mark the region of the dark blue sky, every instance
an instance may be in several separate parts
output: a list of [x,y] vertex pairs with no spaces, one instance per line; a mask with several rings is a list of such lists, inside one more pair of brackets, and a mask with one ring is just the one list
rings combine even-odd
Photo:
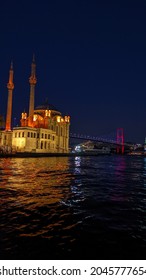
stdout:
[[6,86],[8,79],[8,74],[11,58],[14,64],[14,79],[15,87],[13,97],[13,120],[15,116],[18,123],[22,110],[28,111],[29,91],[29,86],[28,79],[30,75],[30,69],[32,58],[32,54],[35,53],[37,68],[36,105],[43,103],[47,97],[49,102],[58,108],[62,113],[71,115],[71,132],[77,132],[84,133],[88,135],[104,135],[116,131],[116,127],[124,127],[126,141],[137,141],[142,143],[146,134],[146,21],[146,0],[95,1],[90,0],[64,1],[65,0],[19,1],[14,0],[12,1],[2,1],[0,8],[0,113],[5,115],[7,98],[7,90]]

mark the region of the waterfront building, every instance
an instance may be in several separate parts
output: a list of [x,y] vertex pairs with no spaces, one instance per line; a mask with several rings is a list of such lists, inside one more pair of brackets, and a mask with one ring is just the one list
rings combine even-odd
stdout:
[[13,80],[13,67],[12,62],[10,67],[9,76],[9,81],[7,85],[8,91],[8,97],[6,119],[5,128],[4,130],[0,129],[0,152],[16,152],[51,153],[68,153],[69,149],[69,138],[70,116],[62,116],[61,112],[57,110],[54,106],[50,104],[46,101],[43,105],[37,106],[35,109],[35,86],[37,82],[36,75],[36,66],[34,56],[31,66],[31,75],[29,79],[30,86],[29,107],[29,113],[24,112],[23,111],[21,115],[20,126],[11,128],[12,110],[12,101],[14,85]]

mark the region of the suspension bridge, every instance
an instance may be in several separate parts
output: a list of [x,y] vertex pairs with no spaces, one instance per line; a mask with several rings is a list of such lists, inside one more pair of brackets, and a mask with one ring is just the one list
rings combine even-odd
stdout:
[[99,136],[93,136],[87,135],[76,133],[70,133],[70,138],[78,139],[83,140],[98,142],[101,142],[107,144],[111,144],[116,145],[117,153],[121,152],[123,155],[125,147],[130,147],[131,145],[127,143],[124,142],[124,129],[122,128],[116,128],[118,129],[114,132],[107,135]]

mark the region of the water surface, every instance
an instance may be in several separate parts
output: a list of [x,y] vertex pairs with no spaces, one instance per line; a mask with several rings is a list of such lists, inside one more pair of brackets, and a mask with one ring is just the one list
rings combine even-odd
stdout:
[[142,157],[118,156],[111,156],[59,158],[55,157],[47,158],[12,158],[0,159],[0,258],[3,259],[146,259],[146,158]]

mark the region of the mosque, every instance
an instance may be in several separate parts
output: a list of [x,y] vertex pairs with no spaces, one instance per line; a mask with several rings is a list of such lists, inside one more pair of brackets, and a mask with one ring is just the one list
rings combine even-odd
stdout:
[[24,152],[35,153],[68,153],[69,149],[69,138],[70,116],[62,116],[61,112],[57,110],[54,106],[46,102],[42,105],[35,108],[34,106],[35,102],[35,87],[37,82],[36,75],[36,64],[33,56],[31,67],[31,75],[29,79],[30,88],[29,105],[29,110],[28,115],[26,112],[22,112],[20,122],[20,126],[11,128],[12,114],[12,101],[14,85],[13,80],[13,64],[11,63],[9,74],[9,80],[7,85],[8,91],[8,95],[7,108],[5,126],[4,128],[4,119],[0,116],[0,152],[10,153],[13,152],[26,153]]

